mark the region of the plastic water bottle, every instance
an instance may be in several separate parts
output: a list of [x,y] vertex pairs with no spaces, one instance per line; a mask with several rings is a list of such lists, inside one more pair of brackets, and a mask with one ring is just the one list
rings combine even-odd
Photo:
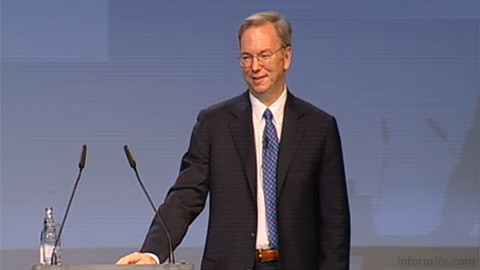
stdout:
[[60,242],[55,250],[55,243],[57,239],[57,234],[56,225],[53,216],[53,208],[48,206],[45,210],[45,214],[44,225],[40,237],[40,265],[60,265]]

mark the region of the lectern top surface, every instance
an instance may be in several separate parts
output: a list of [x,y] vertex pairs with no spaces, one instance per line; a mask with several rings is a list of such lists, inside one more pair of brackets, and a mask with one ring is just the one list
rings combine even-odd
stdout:
[[152,265],[57,265],[34,265],[30,270],[194,270],[193,264],[183,263],[181,264],[174,264]]

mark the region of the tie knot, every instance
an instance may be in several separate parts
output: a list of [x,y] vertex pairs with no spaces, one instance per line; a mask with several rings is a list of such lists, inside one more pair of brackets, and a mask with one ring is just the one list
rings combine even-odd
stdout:
[[263,116],[266,120],[272,120],[273,116],[272,111],[271,113],[270,109],[267,108],[264,113]]

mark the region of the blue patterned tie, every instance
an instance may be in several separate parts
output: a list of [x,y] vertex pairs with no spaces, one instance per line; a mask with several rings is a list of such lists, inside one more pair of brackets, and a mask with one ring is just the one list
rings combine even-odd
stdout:
[[263,115],[265,119],[265,125],[263,137],[263,178],[265,201],[266,214],[269,240],[271,248],[278,248],[277,218],[276,209],[276,184],[277,166],[279,147],[279,143],[276,129],[272,121],[273,115],[269,109],[266,109]]

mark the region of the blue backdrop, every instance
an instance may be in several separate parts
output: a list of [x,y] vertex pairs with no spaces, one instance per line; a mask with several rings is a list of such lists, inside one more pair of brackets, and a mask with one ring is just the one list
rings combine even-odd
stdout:
[[[294,94],[324,109],[337,117],[343,141],[352,216],[352,245],[360,246],[479,246],[479,158],[478,154],[479,54],[479,24],[480,4],[476,1],[405,1],[387,3],[379,0],[359,1],[244,1],[229,4],[223,1],[191,2],[114,0],[55,1],[3,0],[2,5],[1,28],[1,249],[37,248],[45,206],[53,206],[58,222],[63,214],[77,171],[77,166],[82,144],[89,145],[87,166],[69,217],[63,240],[63,247],[140,247],[153,215],[127,164],[122,147],[127,143],[136,156],[141,174],[156,203],[161,203],[168,188],[175,180],[198,110],[246,90],[237,61],[238,47],[236,31],[243,18],[254,12],[273,9],[282,12],[293,24],[294,63],[288,75],[288,85]],[[206,210],[193,224],[182,246],[203,247],[207,219]]]

